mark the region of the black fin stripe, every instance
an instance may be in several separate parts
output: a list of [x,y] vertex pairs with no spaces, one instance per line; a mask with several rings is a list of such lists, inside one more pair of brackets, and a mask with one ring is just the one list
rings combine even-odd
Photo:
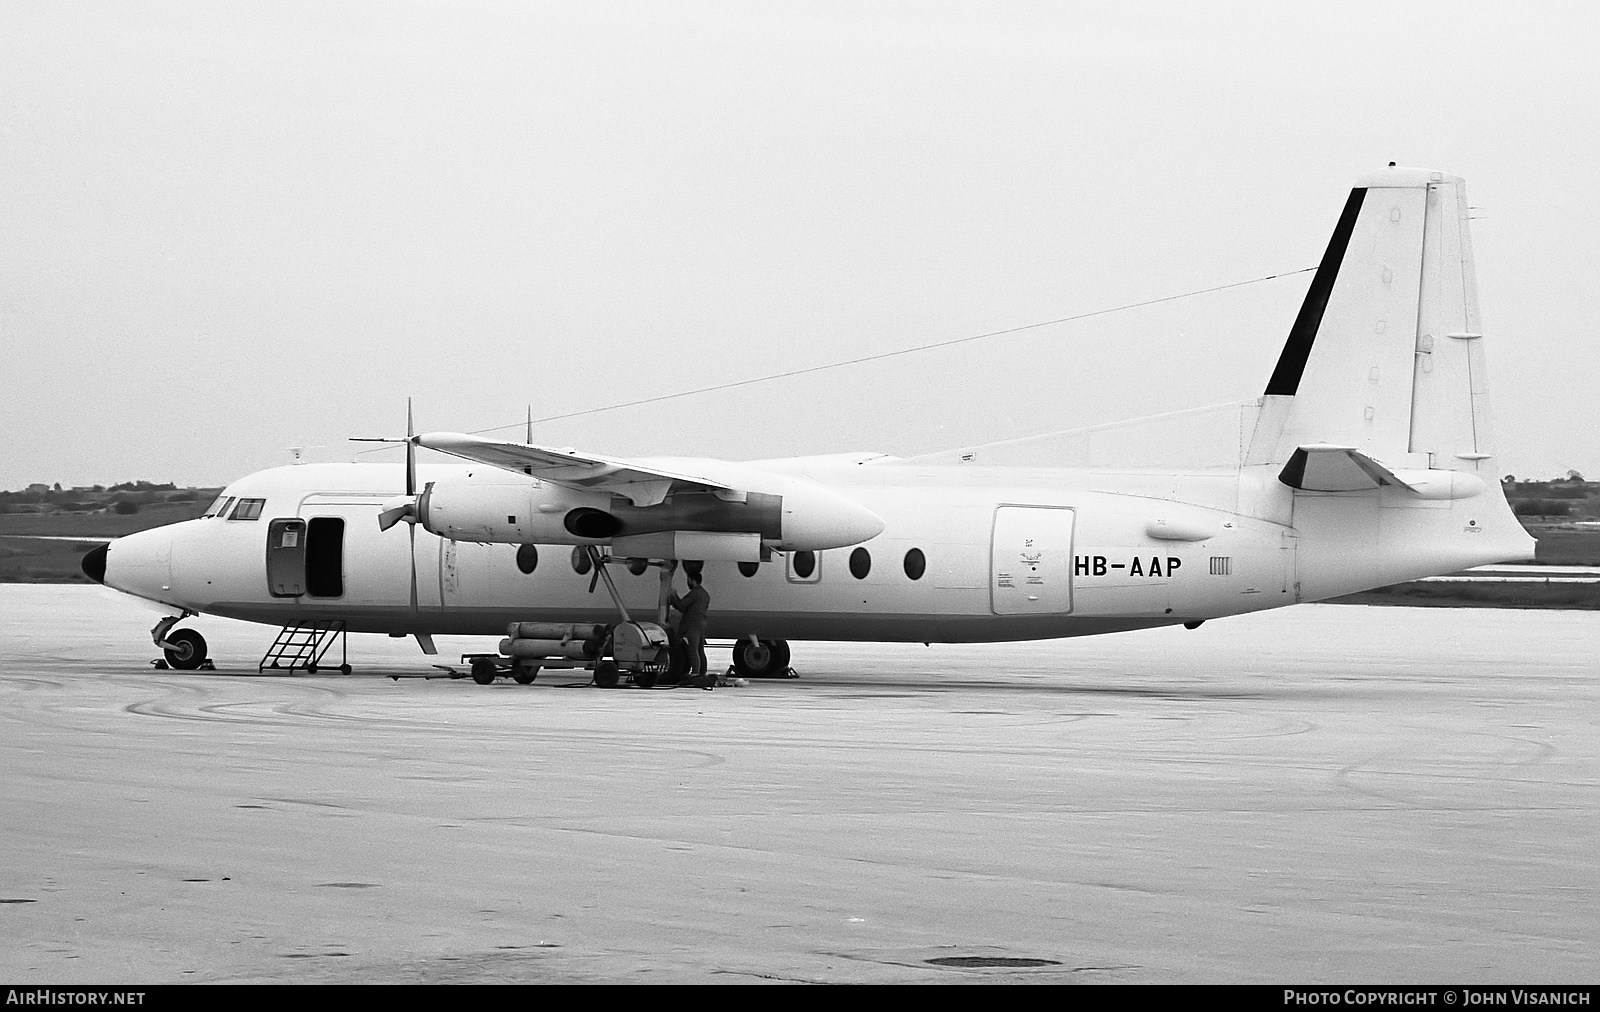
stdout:
[[1351,192],[1265,391],[1266,395],[1295,395],[1308,359],[1366,192],[1366,188],[1355,188]]

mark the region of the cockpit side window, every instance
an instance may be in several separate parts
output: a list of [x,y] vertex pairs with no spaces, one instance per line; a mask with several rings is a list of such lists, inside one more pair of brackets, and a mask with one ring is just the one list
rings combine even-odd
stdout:
[[232,503],[233,499],[225,494],[219,496],[204,513],[202,517],[210,517],[222,515],[226,513],[228,506]]
[[241,498],[229,516],[229,520],[255,520],[259,519],[266,500],[257,498]]

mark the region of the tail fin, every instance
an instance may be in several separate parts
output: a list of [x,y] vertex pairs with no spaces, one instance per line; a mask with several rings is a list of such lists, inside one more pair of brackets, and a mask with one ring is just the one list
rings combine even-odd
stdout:
[[1487,481],[1493,478],[1485,370],[1463,180],[1428,170],[1389,167],[1362,178],[1351,193],[1267,387],[1262,413],[1249,454],[1249,463],[1287,463],[1299,447],[1322,444],[1351,448],[1393,470],[1438,469],[1479,474]]
[[1297,599],[1309,601],[1486,563],[1530,558],[1535,546],[1509,509],[1492,466],[1483,351],[1463,181],[1439,172],[1391,167],[1365,176],[1353,190],[1267,387],[1246,461],[1263,478],[1275,474],[1268,500],[1285,505],[1296,536]]

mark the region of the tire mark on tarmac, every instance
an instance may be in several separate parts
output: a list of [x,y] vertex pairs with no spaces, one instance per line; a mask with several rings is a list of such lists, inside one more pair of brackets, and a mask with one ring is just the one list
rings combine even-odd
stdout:
[[61,689],[65,686],[63,682],[33,676],[15,675],[0,676],[0,683],[6,683],[23,691],[35,691],[41,688]]
[[[155,683],[166,691],[162,696],[133,703],[122,708],[130,714],[200,722],[247,724],[266,726],[311,726],[328,722],[377,728],[384,727],[420,731],[448,731],[450,724],[399,719],[393,717],[330,713],[327,708],[347,700],[350,694],[331,687],[300,683],[276,682],[273,687],[299,693],[302,698],[281,699],[263,698],[201,704],[202,700],[215,698],[218,687],[207,685],[203,676],[195,681],[162,680]],[[139,679],[139,687],[150,687],[151,679]]]
[[[1588,786],[1534,776],[1516,775],[1543,764],[1559,751],[1549,743],[1519,737],[1481,734],[1495,740],[1507,740],[1532,747],[1532,753],[1521,758],[1484,755],[1472,758],[1470,770],[1443,772],[1403,768],[1409,762],[1419,761],[1424,757],[1410,756],[1398,749],[1381,752],[1340,768],[1333,777],[1335,785],[1358,795],[1383,801],[1412,810],[1445,811],[1545,811],[1550,806],[1536,805],[1515,806],[1500,804],[1478,805],[1442,804],[1439,799],[1423,795],[1413,784],[1427,784],[1436,788],[1457,785],[1510,784],[1556,787]],[[1358,777],[1376,780],[1393,787],[1366,785],[1357,781]]]
[[[163,680],[158,683],[166,694],[122,707],[129,714],[205,723],[242,725],[312,727],[331,723],[353,727],[453,734],[462,731],[459,724],[330,713],[326,709],[350,698],[342,689],[303,683],[277,683],[301,694],[303,698],[284,700],[261,699],[203,703],[217,694],[201,675],[196,681]],[[545,746],[594,741],[618,743],[615,733],[554,731],[479,727],[472,732],[476,741],[512,741]],[[687,769],[707,769],[727,763],[726,756],[694,747],[697,743],[652,743],[629,739],[621,743],[631,752],[670,757]],[[148,679],[138,683],[148,687]]]

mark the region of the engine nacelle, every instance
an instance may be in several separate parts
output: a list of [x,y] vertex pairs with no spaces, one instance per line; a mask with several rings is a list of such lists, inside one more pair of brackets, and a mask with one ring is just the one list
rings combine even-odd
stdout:
[[[616,540],[637,541],[651,535],[692,533],[739,536],[738,559],[763,547],[782,551],[830,549],[858,544],[877,535],[885,526],[877,515],[847,498],[808,479],[779,475],[763,475],[778,492],[743,492],[679,491],[653,506],[636,506],[623,496],[578,490],[534,479],[499,474],[429,483],[417,502],[417,521],[429,532],[454,540],[518,544],[609,544]],[[652,538],[648,544],[668,546],[673,558],[685,551],[708,551],[699,538]],[[721,550],[707,557],[725,557]]]
[[609,537],[585,537],[573,532],[566,522],[569,514],[605,514],[613,499],[610,495],[578,492],[565,487],[507,475],[428,483],[418,502],[417,521],[429,532],[454,540],[519,544],[592,544],[608,542]]

